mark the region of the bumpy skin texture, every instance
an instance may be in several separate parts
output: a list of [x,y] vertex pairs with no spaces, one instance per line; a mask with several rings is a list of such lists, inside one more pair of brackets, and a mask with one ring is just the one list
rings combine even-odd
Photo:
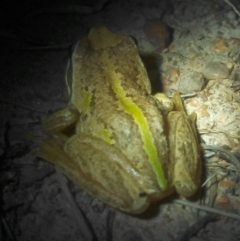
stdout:
[[[89,193],[112,206],[123,211],[131,213],[140,213],[147,209],[151,201],[158,200],[174,192],[175,188],[180,195],[191,196],[197,189],[200,181],[201,169],[195,126],[194,121],[196,116],[187,117],[179,95],[175,95],[175,110],[166,110],[161,97],[152,97],[150,83],[146,71],[138,54],[138,50],[132,39],[128,36],[112,34],[106,27],[92,29],[88,37],[77,43],[68,66],[66,78],[71,101],[70,106],[45,119],[43,123],[45,131],[49,133],[54,133],[54,137],[38,143],[42,150],[36,154],[56,165],[73,181]],[[75,134],[67,136],[63,134],[66,128],[75,125]]]

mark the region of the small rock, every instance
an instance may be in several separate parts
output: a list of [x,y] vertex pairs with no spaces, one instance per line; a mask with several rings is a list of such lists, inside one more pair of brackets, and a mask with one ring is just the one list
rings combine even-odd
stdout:
[[196,113],[200,116],[202,117],[206,117],[209,116],[208,107],[208,106],[204,104],[200,106],[200,107],[196,109]]
[[20,185],[26,186],[30,186],[37,182],[38,181],[42,179],[51,171],[51,166],[50,168],[48,164],[44,165],[40,170],[38,167],[38,165],[32,164],[27,164],[23,166],[22,167],[20,170]]
[[93,209],[94,212],[98,213],[102,213],[105,209],[105,204],[98,200],[99,199],[94,198],[91,203],[91,205]]
[[231,49],[229,47],[228,40],[225,39],[220,37],[217,37],[214,42],[214,44],[212,48],[215,53],[227,53],[231,51]]
[[230,202],[229,198],[225,195],[221,195],[223,196],[218,197],[216,201],[216,205],[217,207],[222,209],[225,210],[226,210],[230,208]]
[[179,85],[178,87],[178,91],[182,93],[189,93],[197,91],[201,91],[205,84],[205,81],[201,73],[200,75],[199,73],[190,71],[191,72],[184,73],[180,75]]
[[227,180],[223,180],[219,182],[219,184],[221,187],[228,188],[233,187],[234,183],[231,181]]
[[233,63],[229,62],[226,64],[226,66],[230,71],[233,67]]
[[232,11],[229,11],[226,15],[226,16],[229,20],[233,20],[237,19],[237,14],[235,12],[231,10]]
[[170,44],[171,40],[172,31],[170,27],[166,24],[160,21],[160,20],[155,19],[146,23],[143,28],[144,33],[148,40],[153,46],[155,50],[160,51],[161,51],[166,48]]
[[218,79],[224,79],[228,77],[230,73],[229,70],[226,66],[226,65],[219,62],[211,62],[207,64],[205,68],[202,72],[203,76],[207,79],[213,79],[211,80]]
[[122,240],[129,241],[131,241],[136,240],[141,241],[142,239],[140,235],[141,234],[136,233],[136,231],[132,229],[127,231],[123,234],[122,239]]

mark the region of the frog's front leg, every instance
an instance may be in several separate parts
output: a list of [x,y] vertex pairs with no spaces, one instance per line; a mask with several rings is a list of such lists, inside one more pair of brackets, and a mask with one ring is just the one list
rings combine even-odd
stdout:
[[199,185],[201,173],[201,164],[199,152],[199,147],[197,137],[197,132],[195,124],[196,115],[194,113],[188,117],[181,100],[179,94],[175,94],[174,98],[175,110],[169,113],[167,118],[168,120],[168,131],[170,151],[170,159],[173,164],[173,183],[178,193],[183,196],[188,197],[195,193]]
[[75,124],[79,118],[79,115],[73,106],[68,106],[67,108],[57,111],[50,115],[42,117],[42,127],[44,132],[50,136],[50,138],[42,141],[35,137],[31,135],[27,135],[26,137],[34,142],[39,146],[41,150],[33,152],[33,154],[51,162],[54,163],[55,159],[61,160],[66,159],[66,154],[62,150],[65,143],[68,139],[68,136],[66,135],[73,124]]

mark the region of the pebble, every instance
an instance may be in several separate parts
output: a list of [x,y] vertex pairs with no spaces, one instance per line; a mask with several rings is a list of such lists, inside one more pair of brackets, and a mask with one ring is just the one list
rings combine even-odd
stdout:
[[235,12],[231,10],[232,11],[229,11],[226,15],[226,16],[229,20],[233,20],[237,19],[237,14]]
[[225,64],[218,62],[209,62],[206,66],[202,73],[205,78],[210,80],[211,79],[224,79],[228,77],[230,73],[229,70]]
[[228,53],[232,50],[229,48],[229,44],[227,39],[224,39],[220,37],[217,37],[214,41],[214,46],[213,44],[212,50],[216,53]]
[[187,72],[182,74],[181,73],[179,82],[178,91],[181,93],[189,93],[197,91],[201,91],[203,88],[205,84],[205,81],[202,74],[196,72],[190,71]]
[[91,203],[92,208],[94,212],[98,213],[102,213],[105,209],[105,204],[100,201],[96,198],[94,198]]
[[160,51],[160,53],[163,49],[167,48],[171,41],[172,30],[171,29],[168,25],[164,23],[159,20],[155,19],[148,21],[143,27],[143,31],[145,35],[148,40],[153,46],[155,50],[156,51]]
[[228,210],[230,207],[230,202],[229,198],[225,195],[223,195],[221,196],[216,199],[216,203],[215,205],[219,208],[223,209],[224,210]]
[[202,105],[196,109],[196,112],[199,116],[204,117],[208,117],[209,116],[208,107],[208,106],[204,104]]
[[230,188],[234,186],[234,183],[231,181],[227,180],[223,180],[219,182],[219,185],[222,187],[226,188]]

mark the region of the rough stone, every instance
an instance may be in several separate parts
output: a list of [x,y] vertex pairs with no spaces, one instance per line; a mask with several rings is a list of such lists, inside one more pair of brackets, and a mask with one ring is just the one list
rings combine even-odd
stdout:
[[224,79],[228,77],[230,73],[229,74],[229,69],[227,68],[225,64],[218,62],[209,62],[206,66],[204,70],[202,72],[203,76],[207,79]]
[[205,84],[205,81],[202,75],[196,72],[189,71],[189,72],[184,73],[180,75],[180,79],[179,82],[178,91],[182,93],[189,93],[197,91],[201,91]]

